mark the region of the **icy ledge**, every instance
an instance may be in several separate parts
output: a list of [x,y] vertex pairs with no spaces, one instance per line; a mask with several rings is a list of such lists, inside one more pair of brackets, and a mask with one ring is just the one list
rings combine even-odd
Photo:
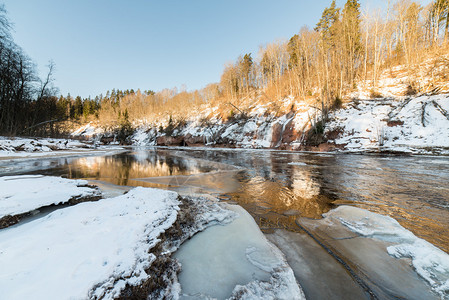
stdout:
[[117,297],[144,297],[149,294],[152,299],[168,297],[177,298],[179,294],[179,286],[176,275],[179,270],[179,264],[171,258],[171,253],[177,249],[181,243],[195,233],[213,224],[229,223],[235,217],[234,213],[224,209],[216,203],[204,198],[181,198],[173,192],[138,187],[121,196],[94,202],[88,202],[56,211],[42,218],[16,227],[0,230],[0,289],[5,299],[111,299]]
[[0,177],[0,220],[4,217],[9,215],[12,216],[27,213],[45,206],[61,204],[71,201],[98,200],[101,196],[101,192],[93,187],[89,186],[87,181],[83,180],[74,180],[57,177],[37,175],[22,175],[20,176],[8,176]]
[[397,258],[410,258],[413,266],[417,273],[431,285],[433,290],[439,294],[442,299],[449,299],[449,255],[426,241],[417,237],[411,232],[401,226],[397,221],[390,217],[370,212],[366,210],[350,206],[341,206],[327,214],[337,215],[340,222],[352,231],[363,236],[388,242],[393,244],[387,247],[387,250],[390,255]]

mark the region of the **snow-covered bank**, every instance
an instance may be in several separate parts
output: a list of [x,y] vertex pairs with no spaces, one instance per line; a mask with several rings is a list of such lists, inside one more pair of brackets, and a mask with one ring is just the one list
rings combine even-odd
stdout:
[[101,196],[101,192],[93,187],[89,187],[87,181],[83,180],[72,180],[59,177],[55,177],[38,175],[24,175],[20,176],[8,176],[0,177],[0,219],[7,215],[16,215],[30,212],[45,206],[67,203],[71,200],[86,198],[97,198]]
[[[321,137],[317,138],[311,135],[311,130],[321,117],[320,111],[313,105],[299,102],[289,96],[279,102],[285,107],[292,107],[288,113],[280,116],[265,105],[253,105],[246,113],[225,121],[208,109],[194,116],[186,116],[185,122],[169,130],[163,129],[166,124],[136,121],[136,131],[128,140],[134,145],[234,147],[241,148],[267,148],[297,150],[330,151],[363,152],[387,152],[449,155],[449,95],[445,94],[424,96],[377,98],[373,99],[363,98],[366,93],[362,93],[355,98],[348,99],[341,109],[331,112]],[[74,133],[100,140],[102,134],[92,122]],[[209,119],[205,118],[206,112],[209,112]]]
[[[0,159],[4,158],[13,159],[19,158],[40,157],[84,154],[87,152],[91,153],[94,149],[101,155],[100,151],[109,151],[114,150],[110,147],[102,147],[95,144],[82,142],[74,140],[66,139],[38,138],[24,138],[16,137],[12,138],[0,136]],[[116,146],[115,151],[116,150],[123,149]]]
[[234,218],[235,214],[222,208],[218,204],[204,198],[181,199],[173,192],[144,188],[135,188],[124,195],[95,202],[82,203],[71,207],[58,210],[44,217],[22,225],[0,231],[0,289],[5,299],[73,299],[98,298],[111,299],[120,295],[126,296],[151,294],[153,298],[172,297],[177,299],[179,291],[176,276],[179,266],[171,258],[171,253],[177,249],[182,242],[196,232],[214,224],[226,224]]
[[266,239],[251,216],[242,208],[238,206],[228,206],[239,215],[232,223],[226,226],[218,226],[212,227],[197,235],[180,248],[175,256],[182,263],[182,270],[180,274],[181,296],[187,299],[196,298],[208,299],[212,298],[223,299],[230,297],[234,299],[306,299],[282,253]]

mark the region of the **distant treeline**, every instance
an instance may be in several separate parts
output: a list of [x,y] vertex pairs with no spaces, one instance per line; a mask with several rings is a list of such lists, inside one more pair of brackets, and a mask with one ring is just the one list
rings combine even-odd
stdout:
[[[261,47],[258,54],[246,53],[225,66],[220,82],[208,84],[205,88],[193,91],[166,89],[158,92],[134,90],[121,91],[116,89],[91,99],[67,96],[55,97],[55,90],[51,88],[53,65],[49,64],[49,73],[45,80],[41,80],[36,76],[33,65],[20,48],[13,42],[9,32],[10,27],[3,8],[0,9],[0,66],[1,70],[0,87],[0,133],[20,134],[43,122],[54,120],[77,120],[84,121],[96,119],[110,125],[136,120],[159,122],[165,119],[181,121],[188,116],[204,109],[204,105],[219,111],[225,119],[237,113],[244,114],[246,109],[256,101],[260,104],[269,103],[278,114],[282,97],[293,96],[298,101],[308,101],[320,106],[324,114],[330,109],[339,105],[343,96],[355,89],[360,82],[369,83],[374,95],[382,72],[400,64],[405,68],[410,93],[423,92],[434,86],[438,80],[448,83],[449,59],[448,55],[449,33],[449,0],[436,0],[425,6],[413,0],[388,1],[382,11],[362,11],[359,0],[348,0],[340,9],[333,0],[323,12],[314,29],[304,27],[287,41],[276,41]],[[434,65],[430,75],[423,72],[426,65]]]

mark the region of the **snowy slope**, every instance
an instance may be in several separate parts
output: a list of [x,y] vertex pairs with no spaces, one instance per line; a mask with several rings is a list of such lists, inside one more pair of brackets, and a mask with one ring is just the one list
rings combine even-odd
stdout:
[[[361,84],[358,91],[351,94],[344,107],[329,114],[329,121],[325,123],[324,148],[312,142],[307,143],[308,131],[321,119],[321,111],[315,107],[321,104],[307,104],[290,96],[275,103],[281,103],[285,114],[280,114],[268,105],[255,103],[242,114],[238,114],[224,121],[218,113],[208,108],[198,114],[185,116],[184,123],[169,133],[159,129],[164,124],[146,123],[138,120],[135,122],[136,130],[131,140],[134,145],[187,146],[213,146],[247,148],[272,148],[296,150],[330,150],[336,149],[352,152],[395,152],[423,154],[449,154],[449,94],[412,96],[408,97],[401,96],[407,87],[405,78],[384,79],[379,82],[380,86],[379,91],[388,98],[370,98],[367,88]],[[75,132],[82,135],[88,126],[90,133],[96,130],[93,124],[89,124],[82,128]],[[314,149],[311,145],[319,146]],[[291,107],[290,111],[284,107]]]
[[[205,121],[203,117],[205,113],[193,116],[187,116],[187,121],[185,125],[174,130],[171,136],[176,137],[181,137],[185,145],[204,145],[208,146],[221,145],[243,148],[274,148],[284,146],[297,146],[300,144],[303,132],[310,129],[310,120],[315,118],[318,110],[314,107],[304,103],[296,102],[292,97],[288,97],[279,101],[286,107],[295,106],[294,111],[277,116],[275,112],[268,109],[267,105],[256,105],[249,110],[245,116],[237,116],[233,119],[229,120],[222,120],[218,116],[214,116]],[[132,138],[133,144],[141,146],[144,145],[170,145],[168,144],[159,144],[166,137],[165,133],[158,130],[157,124],[139,124]],[[207,113],[215,113],[207,109]]]
[[415,153],[444,154],[449,154],[449,95],[435,95],[396,99],[360,100],[349,103],[346,107],[331,114],[331,121],[327,124],[325,134],[329,136],[329,141],[344,146],[347,151],[395,151]]

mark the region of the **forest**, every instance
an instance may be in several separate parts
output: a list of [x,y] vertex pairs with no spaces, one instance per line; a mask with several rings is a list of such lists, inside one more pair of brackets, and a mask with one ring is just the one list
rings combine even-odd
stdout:
[[[201,89],[192,91],[175,88],[158,91],[124,90],[114,89],[96,97],[84,99],[79,96],[58,96],[58,90],[52,85],[55,63],[49,62],[47,76],[42,79],[37,76],[34,64],[14,41],[11,32],[11,25],[4,7],[0,7],[0,135],[56,135],[66,132],[72,125],[92,121],[97,121],[111,128],[119,126],[132,126],[133,121],[142,120],[155,123],[165,120],[181,122],[196,108],[207,107],[220,111],[223,121],[237,114],[244,114],[251,99],[273,103],[272,110],[281,113],[275,103],[290,95],[298,102],[303,102],[320,107],[323,114],[341,105],[351,91],[355,90],[360,82],[368,83],[373,96],[377,94],[376,87],[382,71],[400,65],[404,66],[408,74],[408,94],[435,92],[443,85],[447,85],[447,72],[440,68],[432,69],[429,75],[429,64],[449,66],[448,48],[449,44],[449,0],[436,0],[425,6],[413,0],[402,0],[386,3],[383,9],[363,11],[358,0],[347,0],[343,7],[337,7],[334,0],[323,12],[314,28],[303,27],[290,39],[277,41],[261,46],[258,53],[244,53],[233,62],[226,64],[219,83],[212,83]],[[422,80],[423,76],[432,80]]]

